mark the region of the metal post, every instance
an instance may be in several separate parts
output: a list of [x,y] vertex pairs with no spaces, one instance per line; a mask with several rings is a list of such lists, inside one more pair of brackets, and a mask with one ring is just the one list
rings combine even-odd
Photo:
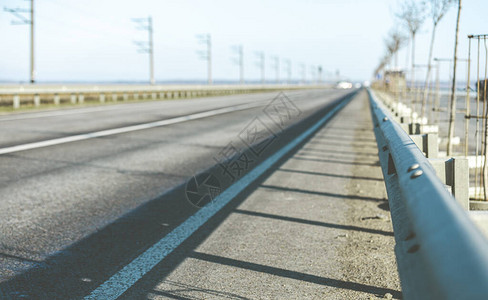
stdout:
[[212,50],[211,35],[209,34],[207,34],[207,60],[208,84],[211,85],[212,83],[212,53],[211,48]]
[[134,43],[139,46],[139,53],[148,53],[149,55],[150,80],[150,84],[153,85],[155,84],[154,73],[154,62],[153,39],[153,34],[152,17],[148,16],[147,18],[136,18],[131,20],[135,22],[140,26],[136,29],[144,30],[148,30],[148,41],[135,41]]
[[468,36],[469,43],[468,56],[468,64],[466,92],[466,102],[465,106],[466,108],[465,129],[465,155],[467,158],[469,151],[469,123],[470,119],[467,117],[471,115],[470,108],[470,84],[471,54],[471,37]]
[[[35,82],[35,76],[34,53],[34,1],[30,0],[30,9],[16,8],[12,9],[8,8],[4,8],[4,10],[11,13],[18,20],[12,21],[12,25],[21,25],[30,24],[30,82],[33,83]],[[26,18],[22,13],[29,13],[30,18]]]
[[240,45],[239,50],[239,56],[240,74],[240,84],[244,84],[244,72],[243,55],[243,47],[244,46]]
[[154,73],[154,60],[153,41],[153,33],[152,18],[150,15],[148,18],[148,28],[149,42],[149,46],[150,66],[150,82],[153,86],[155,84]]
[[[431,115],[430,120],[434,122],[434,124],[437,124],[439,120],[438,117],[439,113],[438,111],[440,107],[440,63],[441,62],[437,61],[436,80],[436,93],[435,102],[431,110]],[[435,114],[434,112],[435,109]]]
[[280,57],[276,56],[273,58],[275,63],[274,64],[275,71],[276,75],[276,83],[279,84],[280,80],[280,75],[279,77],[280,69],[279,58]]
[[30,0],[31,4],[30,15],[30,62],[30,82],[33,83],[35,82],[35,77],[34,56],[34,1]]
[[256,64],[260,69],[261,71],[261,84],[265,84],[265,56],[264,52],[257,52],[255,53],[259,60]]
[[232,47],[233,51],[238,55],[237,60],[236,58],[232,58],[232,61],[238,65],[239,67],[239,74],[240,72],[239,78],[239,82],[240,84],[244,84],[244,73],[243,54],[243,46],[241,45],[237,45]]

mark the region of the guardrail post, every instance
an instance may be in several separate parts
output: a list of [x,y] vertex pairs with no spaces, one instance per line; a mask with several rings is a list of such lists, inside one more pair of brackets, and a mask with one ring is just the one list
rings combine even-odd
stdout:
[[76,95],[75,93],[71,93],[70,97],[70,101],[73,105],[74,104],[76,103]]
[[113,102],[117,102],[118,98],[117,94],[116,93],[112,93],[112,100]]
[[411,123],[410,117],[408,116],[400,116],[399,119],[400,123],[404,123],[408,124]]
[[83,93],[79,93],[78,98],[78,102],[79,104],[83,104],[84,102],[84,95]]
[[104,93],[100,93],[99,98],[100,103],[104,103],[105,101],[105,94]]
[[41,106],[40,105],[40,98],[39,94],[35,94],[34,97],[34,105],[37,107]]
[[157,93],[151,93],[151,96],[152,100],[156,100],[157,98]]
[[425,155],[428,158],[437,158],[438,156],[438,134],[436,133],[427,133],[429,134],[424,134],[410,135],[410,136],[412,140],[421,150]]
[[128,99],[129,97],[127,93],[124,93],[123,95],[123,99],[124,101],[128,101]]
[[55,105],[60,105],[60,97],[58,93],[56,93],[54,94],[54,98],[53,100]]
[[408,126],[409,126],[408,129],[408,134],[419,134],[421,133],[420,128],[420,123],[409,123]]
[[13,108],[16,109],[20,108],[20,96],[17,94],[15,94],[13,98]]
[[469,210],[469,166],[467,158],[457,158],[453,157],[447,161],[446,167],[448,172],[446,172],[446,182],[448,178],[449,179],[448,183],[451,183],[452,188],[452,192],[456,199],[461,205],[464,209]]
[[457,201],[464,209],[469,210],[469,168],[468,159],[464,158],[451,158],[447,159],[429,159],[429,161],[442,183],[446,185],[450,186],[452,195],[454,196]]
[[423,133],[437,133],[439,132],[439,128],[438,125],[425,124],[421,124],[420,127],[420,132]]
[[139,98],[139,94],[138,93],[134,93],[133,95],[133,99],[136,100],[140,99]]

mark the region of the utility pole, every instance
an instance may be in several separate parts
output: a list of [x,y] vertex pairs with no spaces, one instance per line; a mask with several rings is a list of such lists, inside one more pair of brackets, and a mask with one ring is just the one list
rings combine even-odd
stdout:
[[236,45],[238,46],[233,46],[234,53],[235,52],[238,56],[238,58],[233,60],[234,62],[235,63],[239,65],[240,71],[240,84],[244,84],[244,73],[243,54],[243,46],[241,45]]
[[259,60],[256,64],[261,70],[261,84],[265,84],[265,56],[264,52],[257,52],[255,53]]
[[139,47],[139,53],[148,53],[149,55],[150,82],[150,84],[155,85],[154,72],[154,62],[153,39],[153,32],[152,17],[150,16],[147,18],[135,18],[131,20],[137,24],[137,29],[142,30],[148,30],[148,41],[137,41],[133,42]]
[[[4,8],[5,11],[11,13],[18,20],[10,22],[13,25],[21,25],[30,24],[30,82],[33,83],[35,82],[35,71],[34,48],[34,0],[30,0],[30,9],[16,8]],[[30,18],[26,18],[22,13],[30,13]]]
[[279,84],[280,80],[280,63],[279,65],[280,60],[278,56],[275,56],[273,57],[274,63],[273,67],[275,68],[276,78],[276,83]]
[[315,66],[311,65],[310,68],[311,82],[312,84],[316,83],[316,70]]
[[321,84],[322,82],[322,70],[323,72],[322,66],[318,66],[318,84]]
[[291,80],[291,61],[289,59],[285,59],[284,62],[285,66],[286,64],[287,80],[287,84],[290,84]]
[[210,33],[205,35],[197,35],[197,39],[198,39],[200,43],[203,43],[207,45],[207,49],[206,54],[202,51],[198,51],[199,55],[200,53],[200,58],[207,61],[207,74],[208,84],[211,85],[212,83],[212,57],[211,50],[212,48],[211,37]]

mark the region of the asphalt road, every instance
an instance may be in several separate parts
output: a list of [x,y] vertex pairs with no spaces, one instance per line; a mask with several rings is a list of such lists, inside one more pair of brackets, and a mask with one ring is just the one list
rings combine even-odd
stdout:
[[218,214],[204,225],[171,254],[141,278],[124,293],[121,299],[380,299],[389,298],[402,299],[396,269],[393,234],[381,169],[378,164],[377,148],[374,136],[371,130],[372,125],[367,94],[363,92],[359,94],[329,122],[261,179],[254,183],[249,190],[232,201]]
[[[324,90],[290,91],[276,99],[277,93],[272,93],[139,103],[0,116],[0,150],[11,149],[0,155],[0,278],[0,290],[2,298],[77,298],[85,296],[145,250],[170,232],[198,210],[189,200],[185,183],[194,175],[213,167],[217,171],[232,148],[254,153],[254,159],[249,165],[219,182],[221,189],[228,186],[258,163],[274,153],[307,128],[331,108],[334,102],[352,91]],[[72,141],[73,136],[83,137]]]

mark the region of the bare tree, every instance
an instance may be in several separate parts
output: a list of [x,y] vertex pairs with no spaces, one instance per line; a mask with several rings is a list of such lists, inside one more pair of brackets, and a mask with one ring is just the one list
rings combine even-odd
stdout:
[[411,60],[411,88],[413,88],[415,84],[415,75],[414,71],[415,65],[415,38],[418,31],[422,26],[425,20],[424,7],[424,3],[413,0],[408,0],[403,2],[400,12],[396,14],[396,15],[408,30],[411,36],[412,43]]
[[432,67],[431,60],[432,62],[433,48],[435,39],[435,35],[437,26],[441,20],[447,12],[455,0],[428,0],[430,11],[430,16],[432,19],[433,24],[432,33],[427,66],[427,70],[426,77],[424,85],[424,93],[422,101],[422,109],[421,116],[424,117],[425,113],[426,104],[428,99],[430,79],[430,75]]
[[395,67],[398,67],[398,52],[404,43],[405,39],[405,37],[396,30],[391,30],[393,31],[390,31],[385,41],[388,53],[390,54],[390,58],[394,58],[395,62]]
[[[453,77],[452,81],[450,105],[450,112],[448,133],[447,152],[448,156],[452,155],[452,140],[454,135],[454,131],[456,108],[456,81],[457,59],[457,52],[458,44],[459,28],[462,0],[458,0],[458,7],[456,29],[455,37],[454,54]],[[482,173],[486,174],[486,168],[484,168]],[[484,166],[486,166],[486,154],[485,156],[485,162]],[[485,200],[486,198],[486,185],[485,187]],[[486,148],[484,152],[486,153]]]
[[384,70],[387,65],[389,62],[391,58],[389,55],[389,53],[386,53],[381,59],[379,64],[375,70],[374,75],[380,74],[379,73],[383,70]]

